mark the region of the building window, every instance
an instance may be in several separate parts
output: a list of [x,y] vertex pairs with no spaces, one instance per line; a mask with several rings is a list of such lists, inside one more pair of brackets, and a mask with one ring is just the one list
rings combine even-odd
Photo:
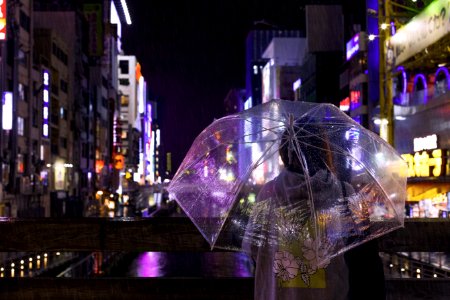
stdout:
[[35,108],[33,108],[32,122],[32,126],[36,128],[38,127],[38,110]]
[[27,15],[21,10],[20,11],[19,22],[21,27],[28,32],[30,32],[30,17]]
[[129,97],[125,95],[122,95],[121,98],[121,106],[128,106],[129,102]]
[[60,138],[60,146],[65,149],[67,149],[67,138]]
[[24,134],[24,127],[25,129],[24,122],[24,118],[20,117],[18,117],[17,120],[17,131],[18,135],[23,136]]
[[61,91],[62,91],[67,94],[68,92],[68,83],[64,80],[61,79],[60,82],[60,87]]
[[63,64],[67,65],[68,61],[68,57],[66,53],[57,45],[54,43],[52,43],[52,54],[58,58]]
[[119,61],[119,65],[120,73],[123,74],[129,74],[129,61],[127,60],[121,60]]
[[123,79],[119,79],[119,85],[125,86],[129,86],[130,84],[130,83],[129,79],[125,79],[127,78]]
[[60,107],[60,118],[66,120],[67,120],[67,109],[63,108],[65,107]]
[[28,96],[29,95],[28,90],[28,86],[24,85],[20,83],[18,85],[18,96],[20,100],[28,102]]

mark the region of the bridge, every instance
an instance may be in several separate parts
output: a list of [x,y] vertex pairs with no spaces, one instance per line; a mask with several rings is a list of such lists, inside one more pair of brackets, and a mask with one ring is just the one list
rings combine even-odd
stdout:
[[[0,223],[0,251],[11,252],[74,252],[78,251],[133,252],[155,251],[160,252],[210,252],[209,245],[188,218],[155,217],[146,219],[132,218],[87,218],[65,219],[44,218],[38,219],[21,219],[1,218]],[[0,299],[32,299],[38,297],[49,299],[109,299],[113,298],[130,299],[218,299],[253,299],[253,278],[185,278],[108,278],[104,277],[94,278],[46,278],[33,277],[29,278],[1,278],[0,283]],[[380,251],[392,256],[397,252],[450,252],[450,219],[406,219],[405,228],[394,231],[378,240]],[[450,278],[396,278],[386,279],[387,299],[446,299],[450,293]]]

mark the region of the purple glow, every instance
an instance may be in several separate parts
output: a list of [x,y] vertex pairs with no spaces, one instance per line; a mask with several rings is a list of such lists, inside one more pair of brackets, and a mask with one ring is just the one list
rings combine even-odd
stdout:
[[157,277],[162,276],[160,269],[160,261],[161,253],[157,252],[145,252],[147,253],[142,253],[137,259],[136,271],[138,277]]
[[424,87],[423,92],[424,90],[423,104],[426,104],[427,100],[427,83],[426,78],[424,74],[419,73],[419,74],[416,75],[414,79],[414,92],[419,92],[416,89],[416,88],[419,78],[422,82]]
[[394,36],[396,32],[395,22],[392,21],[390,24],[391,30],[391,36]]
[[48,114],[49,108],[49,88],[50,76],[48,70],[43,70],[42,77],[43,75],[43,100],[43,108],[42,106],[43,114],[42,134],[45,138],[49,136],[49,124],[48,126],[49,120],[49,112]]
[[436,72],[435,75],[435,80],[437,79],[438,75],[440,72],[444,72],[445,76],[446,74],[447,86],[447,90],[450,90],[450,75],[448,69],[445,67],[439,67]]
[[10,130],[12,129],[13,121],[12,117],[13,113],[12,114],[13,108],[13,93],[11,92],[4,92],[3,95],[2,122],[2,128],[5,130]]
[[346,45],[346,59],[348,60],[352,57],[358,52],[360,48],[359,41],[359,34],[361,33],[357,33]]
[[398,68],[397,66],[397,71],[401,71],[402,73],[403,84],[402,93],[404,94],[406,93],[407,83],[407,78],[405,70],[403,66],[399,66]]

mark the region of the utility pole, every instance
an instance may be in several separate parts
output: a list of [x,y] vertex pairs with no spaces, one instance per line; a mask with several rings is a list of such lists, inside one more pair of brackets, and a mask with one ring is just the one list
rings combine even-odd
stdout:
[[391,33],[391,18],[392,14],[391,9],[391,0],[387,0],[383,1],[379,1],[378,17],[379,31],[379,44],[380,60],[379,62],[380,66],[379,71],[380,101],[380,117],[381,121],[380,128],[380,136],[386,140],[390,144],[394,146],[394,127],[393,104],[392,79],[392,73],[387,64],[387,52],[388,48],[387,46]]

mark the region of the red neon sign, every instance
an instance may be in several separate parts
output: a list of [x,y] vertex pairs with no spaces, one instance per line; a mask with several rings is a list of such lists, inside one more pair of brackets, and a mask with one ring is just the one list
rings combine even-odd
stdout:
[[0,0],[0,40],[6,40],[6,34],[7,30],[6,21],[7,9],[7,5],[6,0]]

